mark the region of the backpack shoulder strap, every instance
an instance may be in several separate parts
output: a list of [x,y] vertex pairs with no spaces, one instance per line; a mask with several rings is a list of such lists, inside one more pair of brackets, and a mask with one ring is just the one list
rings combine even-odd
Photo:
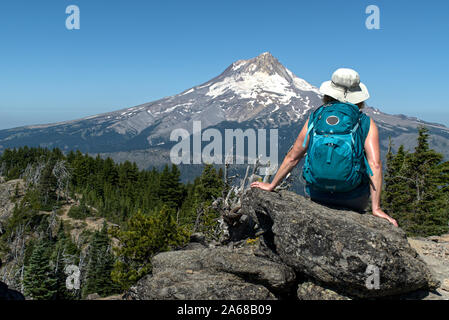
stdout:
[[308,139],[310,133],[314,126],[314,121],[316,117],[317,114],[321,113],[324,108],[325,105],[323,105],[321,106],[315,110],[314,111],[310,116],[308,124],[308,128],[305,138],[304,136],[303,148],[307,147],[306,146],[306,143]]

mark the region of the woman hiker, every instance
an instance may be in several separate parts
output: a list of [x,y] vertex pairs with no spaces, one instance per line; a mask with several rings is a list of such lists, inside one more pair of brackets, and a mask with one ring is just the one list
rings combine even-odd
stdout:
[[311,200],[322,204],[346,208],[363,213],[366,209],[371,195],[372,211],[373,215],[387,220],[397,227],[397,221],[385,213],[380,206],[382,183],[382,166],[380,154],[378,129],[373,120],[362,111],[365,102],[369,97],[368,89],[360,80],[359,74],[351,69],[341,68],[334,72],[332,80],[324,82],[320,87],[320,91],[323,95],[323,105],[314,111],[304,125],[293,146],[286,156],[271,183],[253,182],[250,187],[271,191],[277,186],[298,163],[305,155],[305,162],[303,170],[303,176],[306,182],[306,192]]

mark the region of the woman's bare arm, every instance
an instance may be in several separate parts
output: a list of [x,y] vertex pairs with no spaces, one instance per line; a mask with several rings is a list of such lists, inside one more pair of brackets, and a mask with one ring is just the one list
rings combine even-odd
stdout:
[[307,120],[297,138],[292,148],[288,153],[284,159],[281,165],[271,183],[255,182],[251,183],[251,187],[254,187],[269,191],[274,190],[277,185],[279,185],[289,172],[291,172],[303,157],[307,151],[308,145],[307,142],[305,148],[302,146],[307,132],[308,126],[308,120]]
[[381,208],[380,204],[382,187],[382,164],[380,156],[379,138],[378,131],[377,127],[372,119],[371,120],[369,132],[365,141],[365,146],[364,146],[367,159],[373,174],[370,178],[371,180],[370,189],[372,201],[372,211],[375,216],[386,219],[396,226],[397,226],[396,220],[387,215]]

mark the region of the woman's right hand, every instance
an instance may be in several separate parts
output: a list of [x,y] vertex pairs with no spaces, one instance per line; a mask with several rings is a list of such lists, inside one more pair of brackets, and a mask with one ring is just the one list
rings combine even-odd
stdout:
[[256,181],[250,184],[251,188],[258,188],[267,191],[273,191],[275,187],[270,183],[267,183]]

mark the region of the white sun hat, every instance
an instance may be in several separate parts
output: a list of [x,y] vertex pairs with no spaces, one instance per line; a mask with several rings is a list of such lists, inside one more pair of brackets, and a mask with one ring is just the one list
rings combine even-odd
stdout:
[[333,73],[331,81],[327,81],[322,84],[320,88],[320,92],[325,95],[327,95],[342,102],[346,102],[356,104],[367,100],[370,96],[367,88],[364,84],[360,82],[360,76],[355,70],[346,68],[340,68]]

